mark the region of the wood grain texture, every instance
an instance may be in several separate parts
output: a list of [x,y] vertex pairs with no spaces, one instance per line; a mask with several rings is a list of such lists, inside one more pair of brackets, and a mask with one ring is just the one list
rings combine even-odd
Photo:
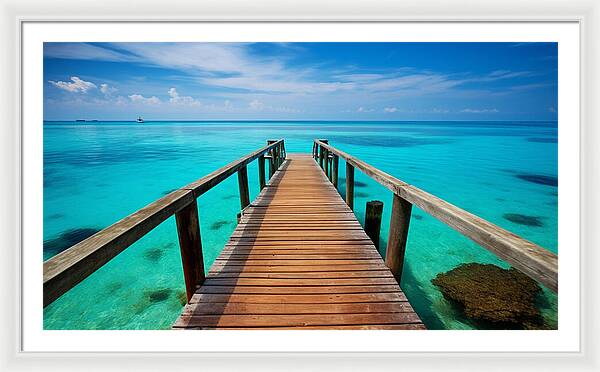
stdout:
[[414,186],[408,184],[368,164],[363,161],[319,140],[314,141],[321,148],[344,159],[350,165],[358,169],[400,197],[423,210],[496,255],[533,279],[538,281],[553,291],[558,292],[558,259],[557,255],[540,246],[535,244],[445,201]]
[[245,210],[236,229],[209,271],[205,282],[196,292],[173,327],[177,329],[371,329],[425,329],[373,244],[343,200],[320,168],[319,163],[311,154],[301,155],[290,155],[259,195]]

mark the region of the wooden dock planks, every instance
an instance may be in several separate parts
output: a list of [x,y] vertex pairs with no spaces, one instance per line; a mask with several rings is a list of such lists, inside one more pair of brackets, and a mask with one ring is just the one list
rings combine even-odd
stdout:
[[289,155],[283,166],[277,171],[256,200],[245,209],[239,224],[221,253],[209,271],[203,284],[193,296],[174,325],[173,329],[425,329],[378,252],[351,211],[311,156],[307,155]]

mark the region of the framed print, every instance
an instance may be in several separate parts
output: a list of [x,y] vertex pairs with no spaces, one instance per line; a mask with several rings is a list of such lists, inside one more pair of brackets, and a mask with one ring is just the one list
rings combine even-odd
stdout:
[[[595,56],[586,28],[586,10],[576,16],[463,18],[442,19],[383,16],[386,8],[398,15],[395,5],[382,5],[379,15],[362,19],[311,10],[310,17],[277,12],[283,5],[274,5],[265,15],[226,12],[214,4],[202,17],[153,19],[30,17],[18,12],[14,64],[17,81],[14,127],[7,128],[7,161],[14,158],[16,195],[5,204],[21,218],[4,225],[17,265],[5,272],[18,278],[15,320],[18,356],[91,356],[116,369],[115,355],[147,356],[163,367],[172,356],[184,353],[190,362],[217,356],[273,356],[280,361],[311,357],[313,363],[328,363],[343,354],[375,359],[405,356],[411,365],[431,365],[431,356],[469,357],[474,367],[490,356],[508,368],[525,355],[542,363],[589,368],[593,363],[593,341],[587,341],[585,311],[595,300],[587,283],[595,273],[584,269],[597,258],[588,249],[587,222],[595,210],[585,201],[593,179],[587,147],[596,131],[585,123],[593,117],[593,82],[587,57]],[[10,366],[22,363],[9,355]]]

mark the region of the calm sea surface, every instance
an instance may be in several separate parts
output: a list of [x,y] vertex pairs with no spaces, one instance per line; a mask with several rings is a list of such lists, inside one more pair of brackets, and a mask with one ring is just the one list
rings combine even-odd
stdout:
[[[143,124],[124,122],[77,123],[71,122],[44,122],[44,260],[100,229],[104,228],[160,197],[266,144],[267,139],[284,138],[287,152],[311,152],[313,138],[327,138],[331,144],[407,182],[419,187],[557,253],[557,122],[150,122]],[[44,310],[45,329],[167,329],[181,312],[184,283],[174,218],[170,218]],[[412,305],[430,329],[473,329],[473,325],[454,308],[430,282],[437,274],[467,262],[493,263],[505,267],[509,267],[490,253],[420,210],[413,209],[406,255],[406,262],[401,284]],[[205,267],[209,268],[236,226],[236,214],[239,210],[237,178],[231,177],[198,199]],[[366,200],[384,200],[381,246],[385,248],[392,194],[357,170],[355,189],[356,214],[362,224]],[[545,289],[540,305],[549,325],[557,327],[557,298]],[[254,161],[248,169],[252,199],[258,194],[257,166]],[[340,161],[340,192],[344,191],[345,165]],[[531,217],[512,222],[504,214],[518,214]]]

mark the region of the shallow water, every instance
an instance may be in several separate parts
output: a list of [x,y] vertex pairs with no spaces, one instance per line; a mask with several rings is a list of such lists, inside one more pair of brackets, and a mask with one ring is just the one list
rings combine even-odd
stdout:
[[[151,122],[143,124],[120,122],[79,123],[67,122],[44,122],[44,260],[96,230],[106,227],[147,204],[265,144],[268,138],[285,138],[287,152],[311,152],[313,138],[327,138],[331,144],[405,181],[421,188],[557,253],[557,126],[555,122]],[[174,219],[170,218],[44,310],[44,328],[50,329],[167,329],[181,312],[184,284]],[[490,253],[415,207],[411,221],[402,286],[413,306],[430,329],[471,329],[476,326],[463,317],[430,282],[437,274],[466,262],[494,263],[504,267],[509,267]],[[209,268],[235,227],[239,204],[236,177],[231,177],[198,199],[205,267]],[[391,193],[357,170],[356,175],[355,203],[357,217],[363,222],[366,201],[376,199],[384,201],[381,247],[385,247],[391,203]],[[557,298],[545,289],[540,302],[547,324],[557,327]],[[258,194],[257,166],[255,161],[248,167],[252,199]],[[344,163],[340,161],[340,193],[344,192]]]

